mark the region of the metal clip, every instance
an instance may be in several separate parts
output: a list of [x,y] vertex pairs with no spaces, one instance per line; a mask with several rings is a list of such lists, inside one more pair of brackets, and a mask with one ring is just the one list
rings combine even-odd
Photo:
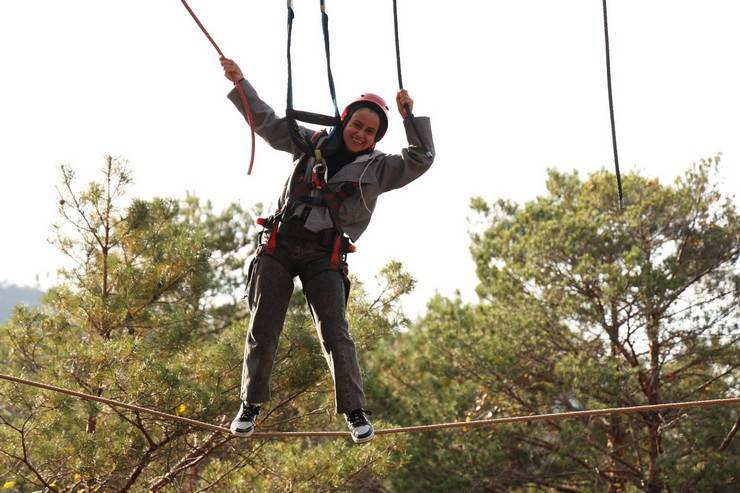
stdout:
[[313,182],[316,188],[321,189],[327,181],[328,175],[328,167],[322,162],[317,162],[314,166],[312,170],[313,174]]

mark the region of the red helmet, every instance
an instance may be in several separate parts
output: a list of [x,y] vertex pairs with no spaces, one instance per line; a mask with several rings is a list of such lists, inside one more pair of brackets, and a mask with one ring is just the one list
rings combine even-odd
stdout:
[[388,127],[388,119],[389,109],[387,104],[383,98],[378,95],[371,93],[365,93],[346,106],[341,115],[341,119],[344,124],[347,117],[352,115],[351,114],[356,110],[362,107],[367,107],[376,111],[380,118],[380,125],[376,135],[376,142],[382,139]]

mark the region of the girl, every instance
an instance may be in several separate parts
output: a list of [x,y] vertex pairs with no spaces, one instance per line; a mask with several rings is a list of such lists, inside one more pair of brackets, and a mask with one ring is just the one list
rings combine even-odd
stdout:
[[[346,254],[368,226],[379,194],[402,187],[422,175],[433,164],[434,152],[429,118],[412,116],[413,102],[406,90],[399,91],[396,98],[399,113],[403,118],[409,145],[399,154],[386,154],[373,149],[387,131],[389,109],[381,97],[370,93],[364,94],[348,105],[341,114],[341,123],[330,132],[313,132],[307,128],[294,126],[290,120],[277,117],[271,107],[263,102],[232,60],[221,58],[227,80],[240,83],[246,95],[254,118],[255,132],[276,149],[291,153],[295,164],[284,188],[275,213],[264,221],[263,239],[249,268],[247,295],[251,316],[245,348],[239,411],[230,428],[234,435],[248,436],[253,433],[260,405],[270,399],[270,380],[279,337],[292,293],[295,275],[300,278],[334,383],[336,412],[344,414],[355,443],[370,441],[375,433],[368,419],[356,348],[348,330],[346,307],[349,290]],[[245,114],[235,88],[227,97]]]

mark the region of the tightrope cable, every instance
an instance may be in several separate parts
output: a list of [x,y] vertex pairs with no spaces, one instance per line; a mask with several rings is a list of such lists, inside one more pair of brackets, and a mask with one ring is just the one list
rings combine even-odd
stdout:
[[[652,412],[670,409],[704,408],[740,404],[740,397],[718,399],[668,403],[588,410],[486,419],[392,428],[376,430],[376,435],[404,433],[425,432],[455,428],[469,429],[495,426],[501,424],[573,419],[620,414],[630,414]],[[122,408],[155,416],[167,420],[177,422],[198,428],[230,434],[230,430],[224,427],[135,405],[84,393],[48,384],[8,375],[0,374],[0,379],[76,397],[85,400],[99,402],[113,407]],[[249,438],[264,438],[333,437],[350,437],[349,432],[335,431],[308,431],[278,432],[264,431],[255,433]]]

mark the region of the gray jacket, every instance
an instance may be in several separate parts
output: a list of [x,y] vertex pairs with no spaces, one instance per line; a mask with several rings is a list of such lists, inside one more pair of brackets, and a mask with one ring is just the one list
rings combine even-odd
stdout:
[[[434,159],[434,148],[429,117],[414,117],[414,125],[421,135],[423,144],[419,140],[409,119],[403,120],[409,145],[399,154],[386,154],[377,150],[362,155],[336,172],[327,182],[327,186],[335,192],[348,182],[359,184],[358,191],[345,199],[339,208],[337,216],[338,225],[353,241],[357,240],[368,226],[379,194],[402,187],[420,176],[429,169]],[[309,169],[313,168],[315,157],[306,155],[291,140],[287,120],[276,116],[274,110],[260,99],[254,88],[242,78],[241,85],[247,97],[255,124],[255,132],[275,149],[291,153],[294,158],[294,171],[287,181],[278,206],[286,202],[293,187],[302,180],[303,176],[296,176],[296,170],[305,168],[298,165],[306,160]],[[329,212],[326,207],[313,206],[306,220],[305,227],[313,232],[335,227]],[[235,87],[227,96],[244,115],[244,113],[238,93]],[[310,136],[313,132],[309,129],[301,127],[301,131]],[[295,211],[296,215],[302,214],[302,204]]]

